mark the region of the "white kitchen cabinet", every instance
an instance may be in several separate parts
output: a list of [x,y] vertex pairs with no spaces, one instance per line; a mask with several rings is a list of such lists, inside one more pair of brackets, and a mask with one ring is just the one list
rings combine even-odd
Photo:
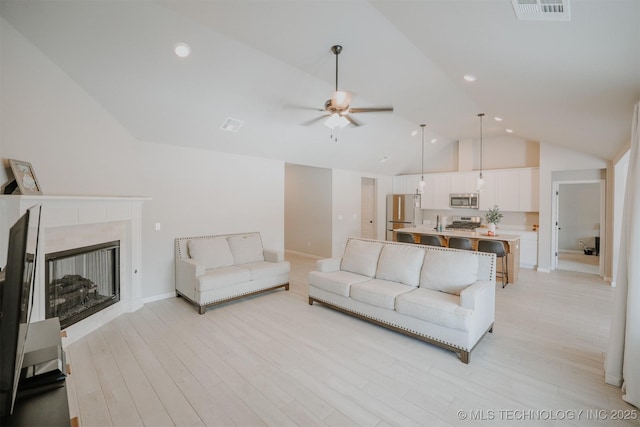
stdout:
[[539,168],[524,168],[519,170],[520,205],[519,206],[519,210],[523,212],[535,212],[539,211]]
[[392,190],[393,194],[407,194],[406,190],[407,184],[407,176],[405,175],[397,175],[399,176],[394,176],[392,182]]
[[520,260],[519,264],[521,268],[534,269],[537,267],[538,247],[538,233],[533,231],[502,229],[500,226],[499,233],[502,234],[520,235]]
[[421,179],[421,175],[407,175],[406,178],[406,183],[405,187],[406,193],[404,194],[415,194],[418,192],[419,188],[419,184]]
[[419,183],[422,175],[399,175],[393,177],[392,188],[393,194],[416,194],[419,187]]
[[479,172],[458,172],[449,174],[450,178],[450,193],[473,193],[477,192],[477,179],[479,175]]
[[515,212],[520,211],[520,196],[519,171],[516,169],[497,170],[498,177],[497,190],[497,204],[502,211],[511,212]]
[[449,209],[450,179],[451,174],[445,173],[439,173],[435,174],[425,174],[425,188],[421,200],[421,205],[422,209],[436,209],[438,210]]
[[483,176],[485,183],[484,190],[479,193],[479,209],[483,211],[489,210],[498,204],[498,198],[497,194],[498,188],[498,175],[497,171],[484,171]]

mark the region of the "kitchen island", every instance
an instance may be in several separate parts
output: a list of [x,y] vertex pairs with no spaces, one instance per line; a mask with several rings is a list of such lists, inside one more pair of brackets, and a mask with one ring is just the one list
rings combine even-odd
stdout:
[[[419,227],[413,227],[394,229],[394,240],[397,240],[396,235],[397,232],[408,233],[413,235],[416,242],[420,242],[420,235],[434,235],[439,237],[443,247],[448,246],[448,239],[452,237],[470,238],[474,249],[477,249],[477,244],[479,240],[497,240],[503,242],[507,253],[508,283],[514,283],[518,281],[520,262],[520,236],[516,235],[502,234],[498,233],[493,236],[488,236],[483,233],[468,231],[437,231],[432,228],[417,226]],[[500,266],[500,260],[496,265]]]

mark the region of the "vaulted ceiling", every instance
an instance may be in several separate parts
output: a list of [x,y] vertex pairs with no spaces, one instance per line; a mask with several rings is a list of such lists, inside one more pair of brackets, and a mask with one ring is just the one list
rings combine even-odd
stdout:
[[[423,123],[427,124],[427,148],[428,160],[459,139],[479,138],[477,113],[486,112],[485,137],[505,136],[505,128],[512,128],[517,138],[555,144],[611,160],[629,141],[633,106],[640,98],[640,2],[636,0],[575,0],[570,3],[570,22],[518,21],[510,0],[332,1],[295,0],[286,1],[144,0],[136,1],[1,0],[2,28],[13,27],[79,85],[134,136],[145,142],[173,144],[284,160],[293,163],[387,174],[419,172],[420,136],[409,135]],[[340,88],[354,92],[353,107],[393,105],[394,113],[365,113],[355,116],[362,125],[332,132],[319,121],[307,127],[302,124],[316,117],[335,87],[335,59],[329,48],[336,43],[345,47],[340,57]],[[228,117],[245,121],[236,134],[219,129]],[[182,41],[193,50],[187,59],[176,58],[172,47]],[[463,74],[477,75],[475,83],[465,82]]]

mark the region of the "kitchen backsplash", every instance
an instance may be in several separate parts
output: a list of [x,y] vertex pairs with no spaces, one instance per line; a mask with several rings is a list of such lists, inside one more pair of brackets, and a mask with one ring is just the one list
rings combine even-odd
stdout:
[[[522,230],[533,230],[535,225],[539,225],[539,216],[538,212],[503,212],[503,217],[501,221],[498,225],[498,228]],[[423,224],[427,226],[433,225],[435,227],[437,216],[449,218],[450,223],[452,217],[469,216],[480,216],[483,223],[485,223],[484,216],[487,211],[464,209],[450,209],[448,210],[422,210]]]

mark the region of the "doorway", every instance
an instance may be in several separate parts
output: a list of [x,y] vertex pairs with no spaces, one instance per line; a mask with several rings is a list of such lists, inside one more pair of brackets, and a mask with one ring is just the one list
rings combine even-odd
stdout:
[[377,239],[376,226],[376,179],[363,177],[361,179],[361,237],[372,239]]
[[604,180],[589,180],[585,181],[554,181],[554,188],[554,255],[554,267],[561,270],[576,271],[592,274],[603,275],[603,259],[601,252],[601,241],[604,231],[604,219],[605,189]]

